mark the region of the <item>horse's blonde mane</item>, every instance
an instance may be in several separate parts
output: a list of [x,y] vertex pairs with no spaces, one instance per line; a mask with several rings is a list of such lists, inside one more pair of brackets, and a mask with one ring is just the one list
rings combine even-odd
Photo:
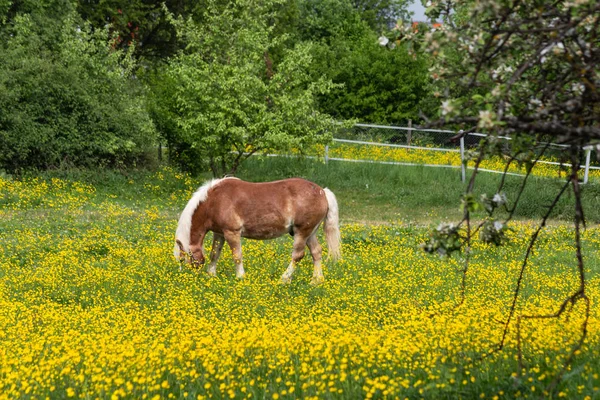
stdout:
[[177,241],[180,242],[185,252],[189,252],[190,240],[190,234],[193,214],[200,203],[206,201],[208,195],[208,191],[226,179],[237,179],[232,177],[227,177],[219,179],[213,179],[208,181],[198,188],[198,190],[194,193],[181,214],[176,232],[176,242],[174,248],[174,256],[179,259],[180,255],[180,249]]

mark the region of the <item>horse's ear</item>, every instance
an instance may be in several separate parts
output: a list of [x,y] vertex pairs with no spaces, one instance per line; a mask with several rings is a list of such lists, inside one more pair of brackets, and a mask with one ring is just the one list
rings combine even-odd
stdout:
[[181,244],[180,240],[176,239],[176,244],[177,244],[179,248],[181,253],[184,254],[185,254],[185,253],[182,243]]

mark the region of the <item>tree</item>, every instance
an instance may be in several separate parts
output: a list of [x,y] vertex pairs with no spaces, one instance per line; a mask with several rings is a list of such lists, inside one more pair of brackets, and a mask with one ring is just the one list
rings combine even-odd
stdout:
[[298,0],[298,17],[295,23],[298,39],[302,41],[309,41],[325,43],[329,46],[335,46],[341,40],[361,37],[372,29],[361,18],[360,14],[349,0]]
[[83,19],[89,21],[97,29],[103,29],[109,24],[111,32],[116,37],[114,45],[122,50],[134,45],[134,58],[152,62],[164,61],[170,56],[174,55],[179,49],[175,30],[172,24],[168,21],[162,7],[163,3],[175,15],[186,18],[198,14],[198,10],[203,9],[203,2],[195,1],[169,0],[162,2],[146,0],[77,0],[77,10]]
[[429,114],[431,110],[427,101],[431,97],[428,64],[425,56],[411,57],[405,49],[390,52],[377,46],[377,36],[371,32],[366,32],[363,36],[353,39],[341,39],[331,46],[320,46],[315,69],[317,74],[327,74],[337,86],[328,93],[319,97],[321,110],[339,119],[357,119],[362,122],[393,124],[405,124],[409,120],[419,121],[422,113]]
[[354,8],[359,11],[363,20],[375,31],[387,30],[395,25],[397,20],[409,20],[409,16],[407,10],[408,2],[404,0],[353,0]]
[[[476,96],[452,97],[453,93],[446,92],[442,110],[445,123],[465,123],[499,134],[518,134],[541,135],[559,142],[580,146],[600,137],[599,115],[600,95],[597,90],[599,76],[598,63],[600,58],[597,13],[600,8],[595,2],[583,1],[574,3],[560,2],[550,5],[542,1],[494,2],[481,1],[471,5],[458,7],[451,1],[438,1],[427,10],[432,19],[442,17],[444,22],[439,28],[426,33],[423,37],[426,48],[436,62],[433,78],[443,82],[442,86],[454,85],[459,88],[478,90]],[[410,39],[419,34],[405,27],[400,34],[401,38]]]
[[169,99],[161,92],[154,98],[158,107],[166,107],[171,111],[161,113],[166,120],[163,125],[171,128],[167,139],[171,148],[177,150],[172,156],[189,168],[202,168],[203,163],[209,167],[215,176],[234,173],[243,161],[257,152],[297,150],[301,152],[316,144],[327,144],[339,125],[330,117],[317,111],[315,97],[330,90],[332,84],[323,78],[313,82],[306,69],[312,61],[310,44],[300,44],[284,51],[281,62],[274,64],[269,52],[278,46],[286,37],[273,35],[273,28],[269,23],[274,16],[274,8],[281,2],[273,0],[258,5],[248,0],[239,0],[223,6],[214,1],[209,3],[202,17],[204,24],[196,24],[192,19],[170,18],[187,48],[169,62],[162,79],[173,84],[160,86],[169,92]]
[[9,41],[13,33],[13,29],[14,24],[17,19],[26,15],[31,22],[29,29],[41,41],[43,46],[50,50],[56,50],[62,33],[62,21],[75,12],[74,2],[70,0],[0,0],[0,39],[4,42]]
[[319,97],[320,110],[339,119],[356,119],[362,122],[383,123],[406,123],[408,119],[419,120],[419,112],[428,112],[427,100],[430,96],[428,65],[424,56],[412,57],[403,48],[391,53],[375,46],[379,34],[374,31],[364,19],[364,13],[355,9],[356,5],[349,0],[318,0],[316,1],[300,1],[298,22],[296,30],[299,40],[309,40],[315,43],[314,52],[316,62],[312,65],[312,73],[315,77],[326,76],[338,85],[328,93]]
[[[492,352],[502,350],[507,342],[508,331],[516,319],[519,377],[524,367],[520,338],[521,320],[559,318],[579,306],[583,316],[580,335],[573,344],[563,367],[546,388],[549,393],[554,390],[585,341],[590,313],[590,300],[586,293],[586,279],[581,242],[581,229],[585,224],[579,173],[583,147],[600,139],[600,3],[587,0],[547,2],[539,0],[481,0],[464,4],[449,0],[428,2],[427,14],[432,18],[442,18],[443,24],[439,29],[417,33],[408,27],[400,27],[396,36],[416,51],[422,44],[435,61],[432,77],[439,82],[439,95],[442,101],[438,119],[430,121],[430,125],[457,124],[465,130],[460,136],[475,129],[487,132],[490,136],[480,144],[475,155],[475,169],[463,198],[464,218],[460,223],[440,226],[424,246],[427,251],[445,254],[464,248],[467,255],[463,275],[467,273],[472,237],[477,234],[484,241],[500,245],[504,239],[504,233],[517,205],[533,166],[548,150],[550,141],[566,145],[563,155],[571,164],[569,175],[532,237],[523,260],[501,338]],[[574,245],[579,285],[569,296],[558,303],[555,311],[548,314],[517,315],[516,305],[521,293],[522,280],[537,239],[558,200],[570,190],[573,194],[574,220]],[[508,146],[507,166],[514,162],[526,163],[528,172],[515,199],[506,199],[502,192],[505,179],[501,180],[497,193],[477,199],[473,194],[479,164],[485,157],[502,153]],[[485,209],[489,217],[474,226],[471,216],[476,209]],[[509,145],[499,140],[499,136],[511,137]],[[506,209],[505,217],[498,219],[496,211]]]

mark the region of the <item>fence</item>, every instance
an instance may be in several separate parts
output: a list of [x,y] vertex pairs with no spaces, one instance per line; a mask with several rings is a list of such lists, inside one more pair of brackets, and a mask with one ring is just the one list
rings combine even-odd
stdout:
[[[344,132],[334,139],[334,143],[365,146],[375,146],[380,148],[397,149],[407,149],[429,153],[447,154],[458,153],[461,165],[452,164],[447,157],[447,163],[427,162],[427,157],[417,160],[420,162],[379,160],[360,157],[336,157],[329,145],[325,147],[325,162],[332,160],[336,161],[377,163],[382,164],[452,168],[461,169],[461,178],[464,183],[466,179],[466,170],[471,168],[467,166],[466,159],[468,149],[475,148],[486,135],[479,133],[470,133],[463,136],[457,141],[450,140],[460,132],[445,130],[413,128],[410,124],[406,127],[365,124],[355,124],[351,130]],[[600,166],[590,166],[593,146],[586,146],[584,150],[584,157],[582,161],[584,171],[583,184],[588,182],[590,170],[600,170]],[[544,144],[546,155],[560,160],[568,146],[550,143]],[[556,161],[538,160],[536,164],[544,164],[570,167],[571,163]],[[505,173],[498,170],[486,168],[480,168],[477,170],[492,173]],[[506,172],[510,175],[524,176],[524,174],[515,172]],[[509,141],[513,139],[501,136],[497,139]]]

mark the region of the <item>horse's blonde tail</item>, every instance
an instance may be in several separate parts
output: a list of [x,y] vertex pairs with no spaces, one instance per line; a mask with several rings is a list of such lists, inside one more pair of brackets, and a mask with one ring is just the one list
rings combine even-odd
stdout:
[[335,196],[331,190],[325,188],[324,190],[328,204],[328,211],[325,218],[324,227],[325,235],[328,247],[328,258],[337,261],[341,256],[341,237],[339,227],[339,213],[338,204]]

